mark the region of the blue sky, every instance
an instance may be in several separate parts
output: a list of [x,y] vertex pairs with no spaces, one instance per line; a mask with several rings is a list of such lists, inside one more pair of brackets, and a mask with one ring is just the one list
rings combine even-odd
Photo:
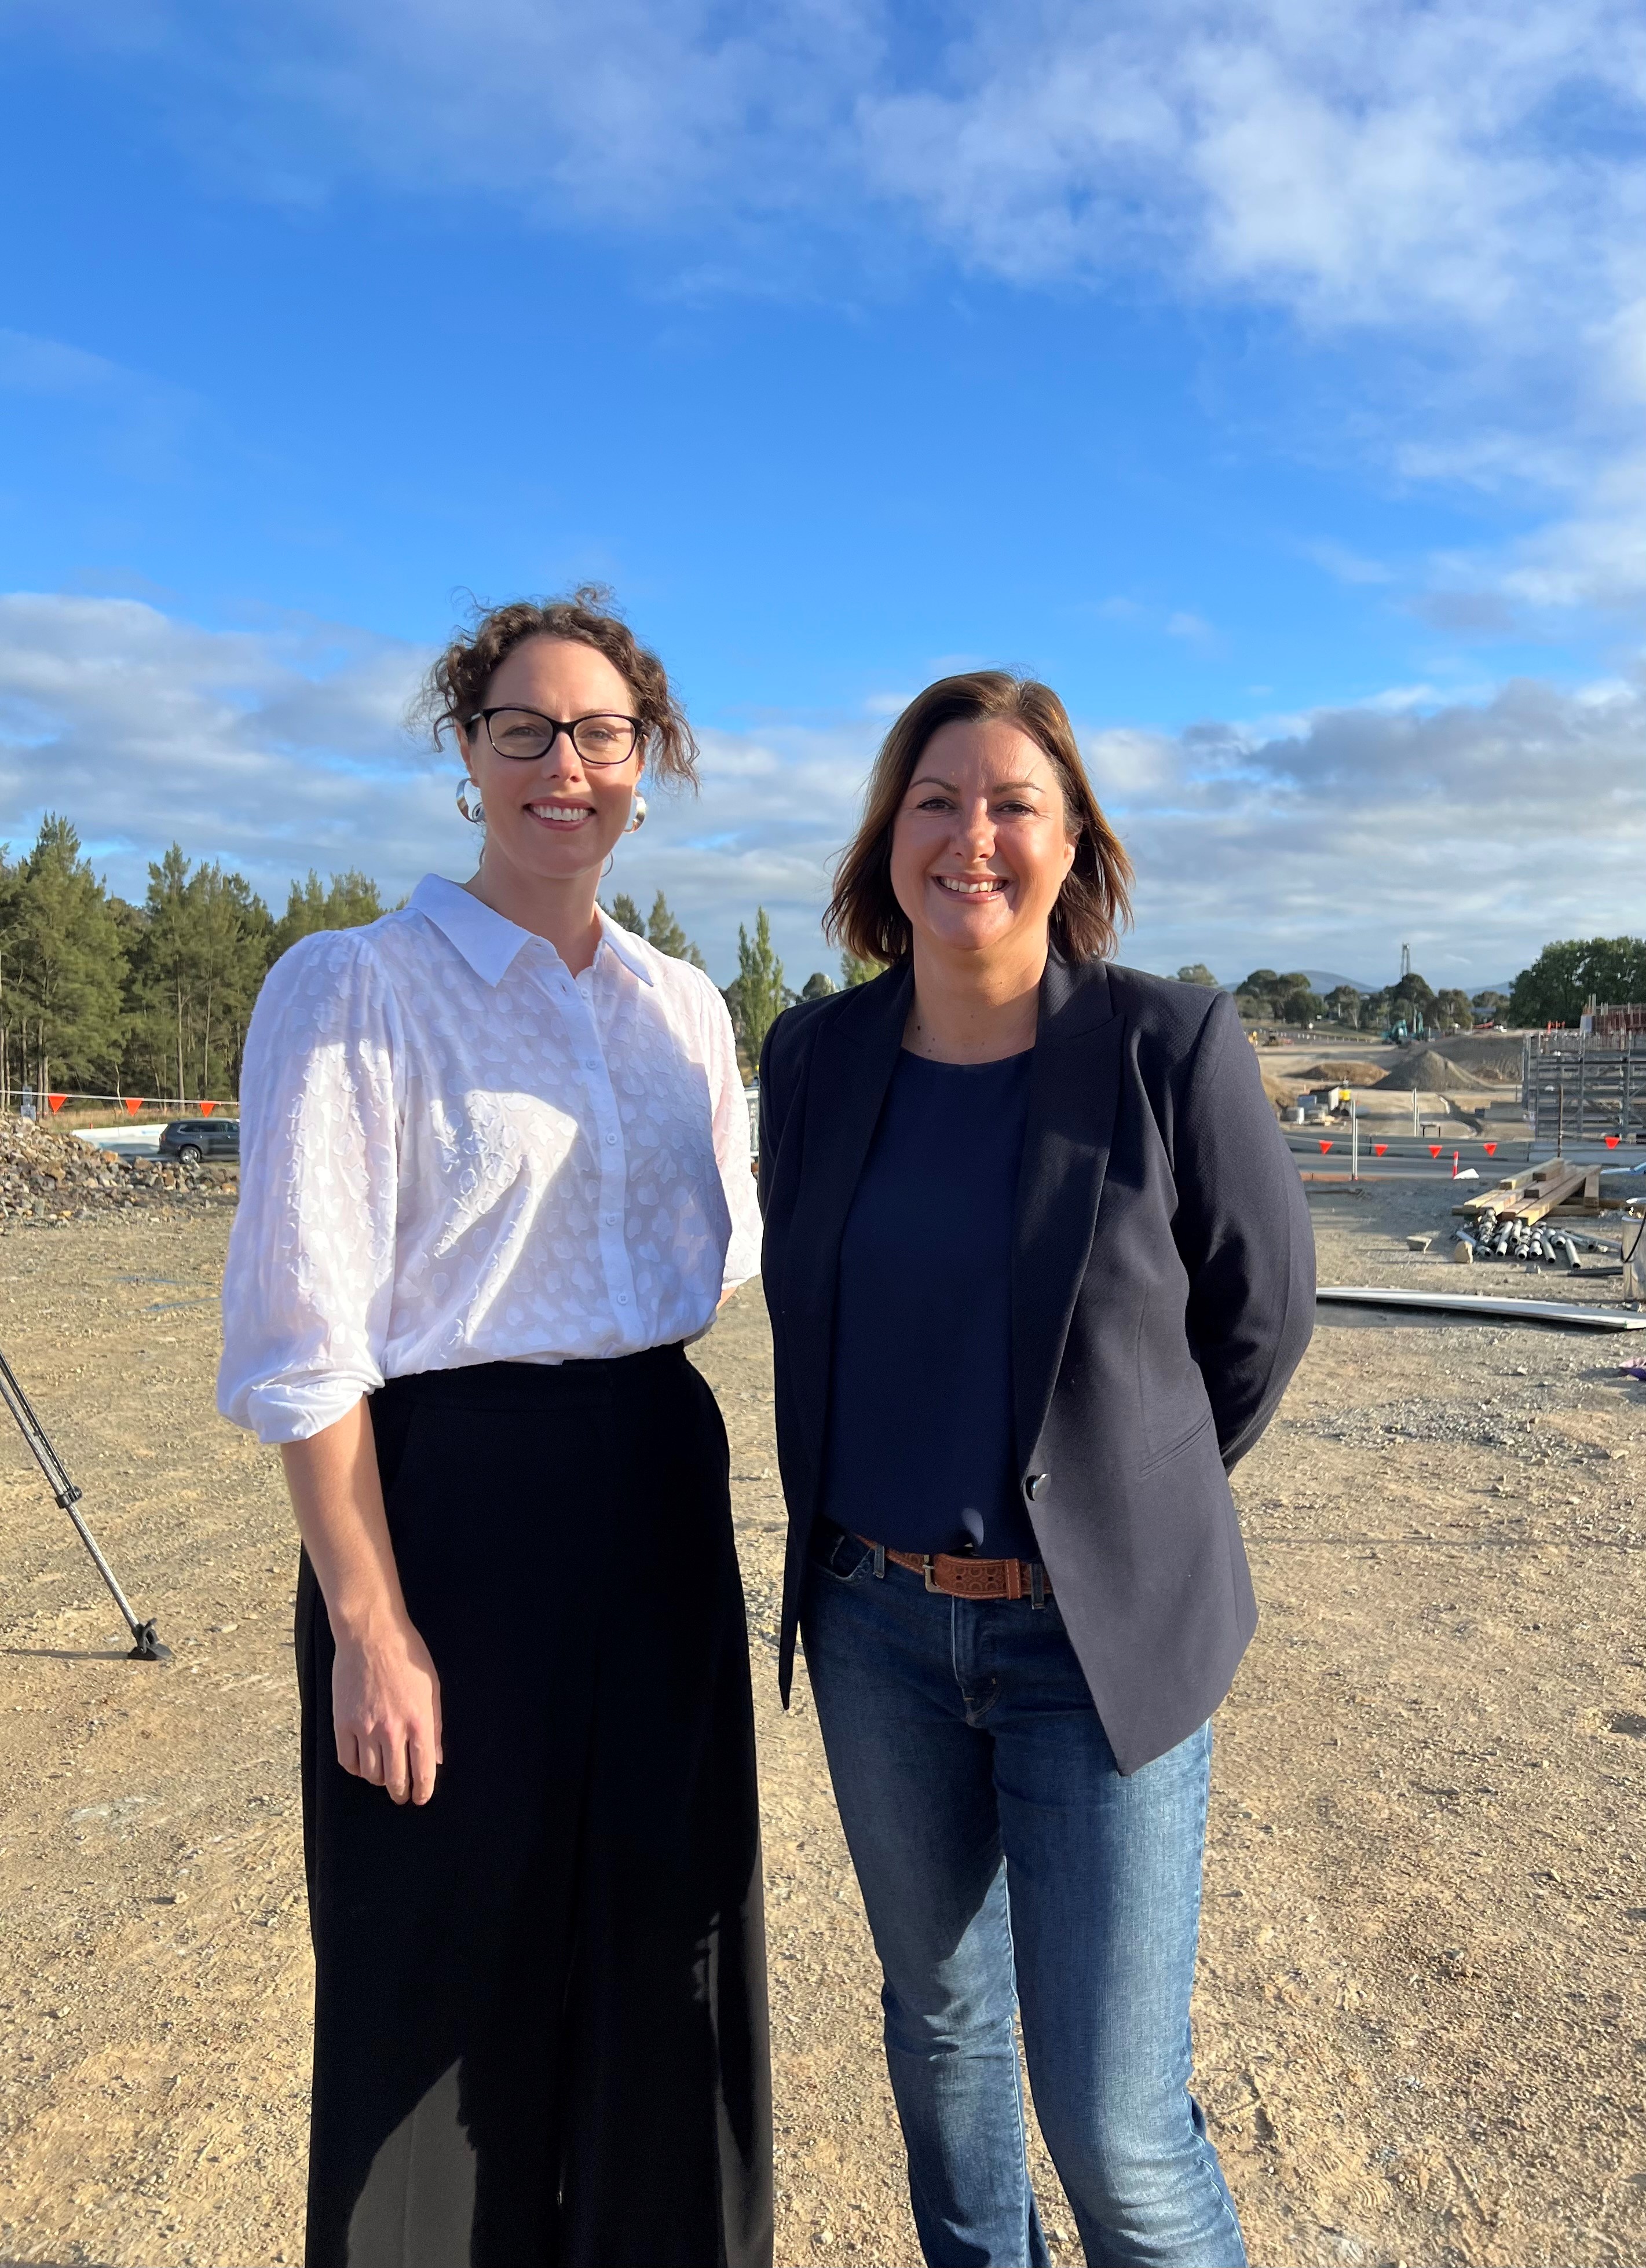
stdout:
[[1386,979],[1405,941],[1435,983],[1495,980],[1557,935],[1640,928],[1646,834],[1646,18],[1608,4],[1206,4],[877,7],[864,0],[734,7],[618,0],[594,14],[523,0],[248,0],[233,11],[151,0],[0,7],[9,104],[0,366],[0,833],[23,841],[47,806],[68,810],[115,887],[134,891],[166,841],[231,861],[277,897],[291,872],[363,864],[398,893],[428,866],[463,871],[454,766],[408,740],[399,722],[419,668],[463,602],[605,579],[680,681],[705,746],[703,795],[663,802],[612,880],[644,899],[661,886],[723,978],[757,902],[770,906],[792,981],[830,964],[816,918],[875,739],[899,702],[944,669],[988,660],[1033,668],[1063,692],[1140,872],[1135,961],[1331,966]]

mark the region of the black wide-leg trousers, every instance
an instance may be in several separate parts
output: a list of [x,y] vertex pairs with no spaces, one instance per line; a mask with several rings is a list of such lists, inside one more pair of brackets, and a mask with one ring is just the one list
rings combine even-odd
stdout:
[[306,2268],[765,2268],[771,2257],[769,2066],[752,1717],[743,1606],[730,1524],[726,1437],[712,1395],[678,1346],[616,1359],[543,1366],[498,1364],[394,1380],[371,1403],[394,1548],[410,1616],[428,1645],[442,1684],[444,1764],[429,1804],[402,1807],[337,1764],[331,1717],[332,1636],[311,1567],[301,1568],[297,1620],[306,1856],[317,1982]]

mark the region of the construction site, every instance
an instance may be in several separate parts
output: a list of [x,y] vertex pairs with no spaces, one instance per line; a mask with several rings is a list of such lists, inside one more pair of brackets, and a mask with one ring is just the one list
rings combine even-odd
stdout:
[[[1624,1254],[1642,1098],[1640,1064],[1488,1036],[1435,1051],[1313,1044],[1261,1054],[1311,1202],[1322,1283],[1363,1297],[1321,1303],[1314,1344],[1273,1426],[1235,1476],[1263,1620],[1219,1723],[1199,1995],[1196,2080],[1257,2262],[1559,2268],[1645,2258],[1646,1869],[1638,1833],[1646,1760],[1646,1379],[1639,1289]],[[232,1170],[151,1171],[15,1123],[0,1130],[0,1337],[126,1594],[171,1659],[130,1660],[132,1637],[18,1432],[0,1434],[0,1686],[8,1727],[1,1926],[0,2261],[74,2268],[269,2268],[300,2259],[310,2011],[291,1626],[297,1550],[277,1459],[214,1415],[218,1284],[235,1191]],[[693,1351],[726,1413],[759,1712],[776,2081],[780,2263],[919,2261],[879,2039],[878,1977],[802,1675],[791,1712],[778,1707],[773,1654],[784,1521],[773,1441],[768,1324],[756,1281]],[[1081,2257],[1051,2166],[1037,2143],[1034,2164],[1054,2260]],[[1490,1294],[1576,1313],[1561,1326],[1424,1303]],[[1481,1253],[1513,1222],[1582,1241],[1549,1257]],[[1567,1153],[1553,1178],[1546,1127],[1551,1096]]]

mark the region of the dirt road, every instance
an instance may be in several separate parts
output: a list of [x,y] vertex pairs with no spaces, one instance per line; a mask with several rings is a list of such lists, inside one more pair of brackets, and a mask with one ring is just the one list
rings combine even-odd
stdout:
[[[1618,1343],[1525,1331],[1365,1323],[1323,1328],[1277,1425],[1237,1476],[1265,1621],[1220,1727],[1198,2026],[1199,2079],[1258,2263],[1627,2264],[1646,2258],[1646,1887],[1641,1804],[1646,1722],[1646,1399],[1617,1378]],[[162,2268],[260,2268],[299,2258],[308,1989],[288,1629],[295,1554],[274,1458],[215,1419],[210,1398],[224,1215],[151,1211],[0,1234],[0,1335],[77,1476],[125,1585],[177,1652],[164,1669],[119,1659],[114,1616],[17,1440],[0,1433],[0,1708],[5,1736],[0,1841],[0,2261]],[[776,1708],[770,1654],[781,1534],[763,1307],[749,1286],[698,1352],[728,1418],[761,1710],[780,2156],[779,2261],[917,2262],[876,2036],[875,1974],[803,1690],[787,1718]],[[1434,1196],[1388,1190],[1315,1201],[1325,1278],[1413,1281],[1445,1265],[1406,1253],[1406,1229],[1439,1226]],[[1069,2216],[1041,2163],[1057,2257],[1078,2260]]]

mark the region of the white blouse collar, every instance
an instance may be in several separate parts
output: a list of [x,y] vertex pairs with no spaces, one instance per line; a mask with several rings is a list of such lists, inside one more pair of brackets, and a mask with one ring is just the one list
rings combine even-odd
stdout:
[[[412,893],[408,903],[441,932],[483,982],[493,986],[501,982],[523,946],[535,943],[558,960],[554,946],[497,913],[457,883],[432,873],[424,876]],[[597,906],[602,943],[636,978],[650,987],[654,979],[636,941]]]

